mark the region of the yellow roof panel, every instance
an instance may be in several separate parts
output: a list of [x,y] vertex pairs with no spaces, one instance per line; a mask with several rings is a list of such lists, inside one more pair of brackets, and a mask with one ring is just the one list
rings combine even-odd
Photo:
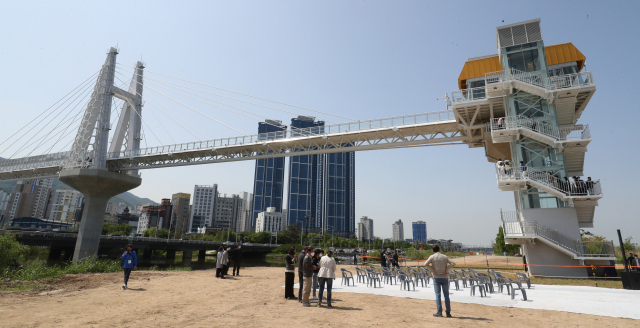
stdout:
[[[461,89],[467,89],[467,80],[472,78],[483,77],[486,73],[504,70],[503,69],[497,54],[495,56],[478,59],[465,62],[464,66],[458,79],[459,87]],[[586,57],[571,43],[564,43],[545,47],[546,58],[548,66],[569,62],[577,62],[579,72],[583,68]]]

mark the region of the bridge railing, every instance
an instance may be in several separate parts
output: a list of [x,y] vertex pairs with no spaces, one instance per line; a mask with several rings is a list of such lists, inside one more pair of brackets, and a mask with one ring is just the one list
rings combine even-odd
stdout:
[[572,182],[567,179],[562,179],[553,175],[550,171],[546,171],[528,166],[523,167],[519,166],[512,166],[508,169],[501,168],[496,165],[496,176],[499,181],[508,181],[531,180],[548,188],[561,193],[568,197],[585,196],[602,196],[601,180]]
[[456,120],[452,110],[425,113],[371,120],[329,125],[307,128],[281,131],[211,140],[207,141],[193,142],[164,146],[143,148],[139,150],[129,151],[113,152],[108,154],[107,158],[111,160],[116,159],[159,154],[170,154],[176,152],[199,150],[214,150],[218,148],[238,145],[257,144],[266,143],[270,141],[281,139],[314,137],[349,132],[357,132],[372,131],[378,129],[385,129],[391,127],[397,127],[427,123],[449,121]]
[[49,167],[61,167],[67,160],[69,151],[64,152],[42,155],[13,159],[8,159],[0,161],[0,172],[8,172]]

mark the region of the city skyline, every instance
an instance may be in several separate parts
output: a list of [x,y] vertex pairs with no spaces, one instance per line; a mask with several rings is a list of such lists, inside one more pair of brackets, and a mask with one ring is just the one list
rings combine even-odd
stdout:
[[[450,8],[444,4],[408,2],[402,5],[377,3],[365,5],[357,3],[303,6],[294,2],[273,6],[258,3],[250,7],[228,3],[205,15],[173,3],[162,9],[151,8],[145,18],[126,12],[123,17],[133,23],[128,26],[103,26],[91,31],[72,28],[70,24],[54,24],[54,17],[68,17],[67,23],[93,25],[91,15],[110,8],[100,4],[90,7],[78,1],[73,12],[46,3],[35,13],[10,3],[5,8],[52,26],[44,32],[13,15],[0,23],[7,36],[5,44],[13,50],[1,53],[3,61],[13,63],[0,68],[1,74],[12,78],[0,81],[0,107],[21,115],[7,115],[0,124],[2,140],[13,133],[15,127],[24,125],[24,117],[34,117],[103,64],[105,50],[116,43],[123,50],[117,61],[131,65],[143,57],[149,70],[263,97],[356,119],[367,119],[446,109],[444,101],[436,99],[458,88],[457,79],[464,63],[470,57],[496,54],[495,26],[541,17],[545,31],[563,30],[563,34],[545,32],[545,45],[571,42],[585,54],[587,69],[593,72],[599,89],[590,102],[590,109],[579,119],[589,124],[594,138],[590,145],[585,173],[602,181],[606,197],[596,210],[596,226],[585,230],[616,240],[615,229],[620,228],[624,237],[640,235],[631,203],[636,184],[610,171],[612,158],[621,163],[636,163],[639,155],[621,144],[619,140],[633,140],[634,124],[640,117],[627,93],[634,80],[611,59],[611,48],[626,54],[638,52],[638,44],[622,40],[618,30],[637,31],[640,24],[633,17],[637,3],[628,3],[630,10],[620,11],[617,6],[591,4],[576,11],[572,4],[557,3],[559,9],[551,13],[541,5],[522,12],[510,7],[499,13],[487,11],[479,4],[467,3],[468,12],[455,13],[463,24],[451,18]],[[388,227],[398,219],[408,222],[423,220],[437,236],[485,245],[495,238],[500,222],[499,209],[514,211],[512,195],[497,191],[493,164],[487,162],[481,149],[447,146],[359,152],[356,167],[357,186],[355,219],[365,215],[374,218],[378,229]],[[157,201],[179,191],[189,192],[195,184],[215,181],[233,193],[252,190],[255,165],[252,161],[156,170],[141,170],[145,182],[131,193]],[[241,135],[214,123],[184,114],[185,118],[210,138]],[[255,122],[224,111],[212,111],[216,118],[248,134],[255,133]],[[222,14],[231,10],[241,10],[262,28],[255,29]],[[156,19],[172,20],[174,14],[188,19],[192,24],[181,26],[159,26]],[[285,121],[293,115],[264,110],[262,116]],[[624,119],[612,119],[606,110],[616,98],[616,109]],[[194,140],[193,136],[183,133],[175,136],[178,142]],[[154,146],[158,144],[148,130],[145,141]],[[327,120],[336,118],[295,109]],[[320,18],[324,15],[334,15],[331,24]],[[38,97],[31,96],[34,89],[42,90]],[[455,39],[455,35],[466,35],[465,41]],[[203,42],[202,31],[209,31]],[[172,144],[166,136],[162,143]]]

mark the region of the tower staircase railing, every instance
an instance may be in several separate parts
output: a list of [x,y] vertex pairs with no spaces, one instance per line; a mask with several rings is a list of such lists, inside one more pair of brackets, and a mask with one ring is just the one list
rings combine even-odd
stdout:
[[485,86],[481,87],[456,90],[452,91],[452,104],[472,101],[486,99],[486,87],[492,84],[517,81],[535,86],[543,89],[547,92],[554,92],[558,90],[569,88],[595,85],[591,71],[586,71],[577,73],[554,76],[550,77],[541,76],[534,73],[521,71],[516,69],[509,69],[500,71],[485,73]]
[[485,85],[506,82],[517,81],[539,87],[548,91],[556,91],[556,90],[582,86],[594,85],[591,71],[586,71],[577,73],[554,76],[549,77],[541,76],[531,72],[526,72],[511,68],[512,69],[493,72],[485,73]]
[[500,118],[494,118],[489,122],[491,131],[496,131],[503,130],[524,128],[551,138],[558,142],[581,140],[586,140],[591,138],[589,126],[561,127],[556,127],[546,123],[538,121],[534,119],[519,115],[517,116],[511,116]]
[[496,174],[499,182],[513,182],[518,181],[531,182],[534,187],[540,187],[561,195],[567,198],[582,197],[596,196],[601,199],[602,195],[601,183],[600,180],[592,181],[588,181],[572,182],[567,179],[561,179],[551,174],[550,172],[527,166],[519,166],[507,168],[496,166]]
[[574,257],[615,257],[614,246],[612,241],[587,241],[577,240],[571,237],[561,233],[556,230],[534,221],[524,221],[519,212],[515,211],[509,212],[501,212],[501,216],[504,234],[504,238],[537,238],[542,239],[546,242],[560,247],[574,254]]

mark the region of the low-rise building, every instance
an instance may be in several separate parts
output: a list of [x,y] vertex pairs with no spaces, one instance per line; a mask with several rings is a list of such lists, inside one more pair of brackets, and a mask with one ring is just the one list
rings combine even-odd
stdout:
[[256,232],[261,232],[265,231],[270,232],[275,232],[282,231],[286,229],[286,221],[282,213],[276,211],[276,207],[268,207],[266,211],[258,213],[258,216],[256,220]]
[[143,207],[141,215],[138,221],[137,233],[142,233],[149,228],[166,229],[173,230],[172,219],[172,211],[173,207],[170,199],[162,199],[161,204],[148,206]]

